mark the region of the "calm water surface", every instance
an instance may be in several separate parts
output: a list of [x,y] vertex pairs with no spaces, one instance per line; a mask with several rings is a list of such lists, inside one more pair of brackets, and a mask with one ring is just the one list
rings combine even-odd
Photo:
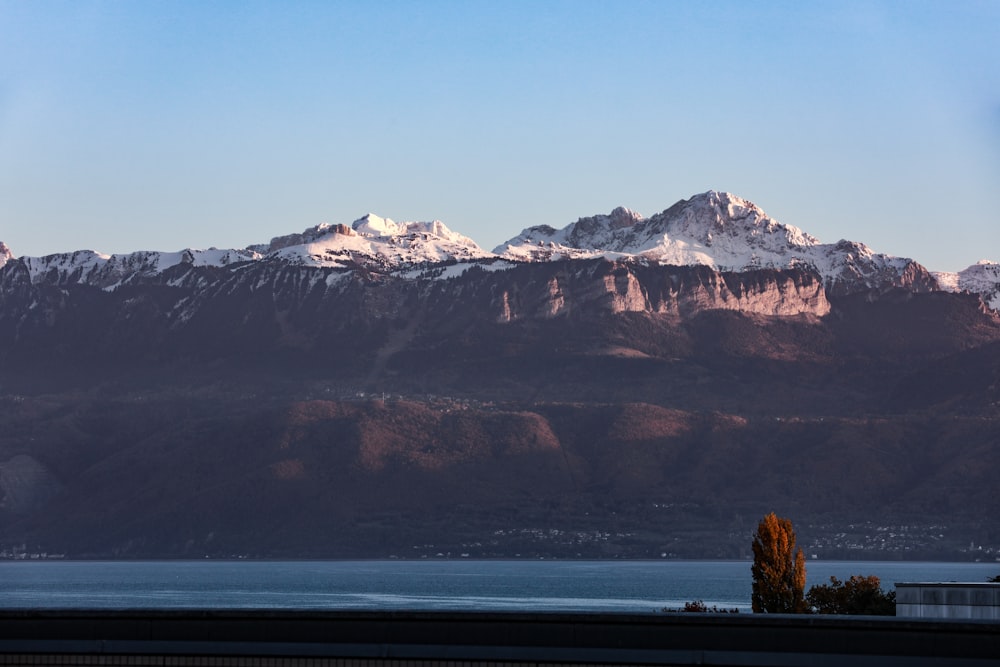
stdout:
[[[284,562],[262,561],[130,561],[126,562],[60,561],[0,561],[0,608],[256,608],[360,610],[485,610],[654,612],[700,598],[707,604],[750,610],[750,561],[362,561]],[[1000,563],[919,563],[819,561],[807,563],[808,585],[827,582],[830,575],[844,579],[853,574],[878,575],[887,590],[896,582],[937,581],[982,581],[1000,573]]]

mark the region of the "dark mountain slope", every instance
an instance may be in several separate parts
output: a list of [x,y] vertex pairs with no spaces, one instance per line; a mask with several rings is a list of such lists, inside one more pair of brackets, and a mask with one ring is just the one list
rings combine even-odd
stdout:
[[[651,557],[665,551],[688,556],[736,556],[746,535],[730,535],[730,526],[772,507],[784,508],[802,523],[853,523],[859,516],[942,527],[946,546],[927,545],[924,555],[945,552],[974,533],[978,542],[991,535],[982,528],[1000,508],[990,480],[1000,464],[995,424],[969,418],[761,419],[681,411],[647,404],[540,404],[530,410],[473,408],[457,403],[286,401],[227,401],[147,395],[137,402],[77,400],[70,409],[51,398],[3,405],[4,422],[14,425],[0,443],[7,457],[27,428],[37,440],[31,454],[63,488],[45,503],[6,514],[4,532],[52,551],[115,556],[416,556],[446,552],[488,556],[526,554]],[[46,412],[44,423],[31,415]]]
[[740,556],[758,515],[774,510],[794,518],[805,540],[826,555],[850,554],[846,527],[873,520],[878,526],[907,525],[907,539],[876,555],[962,556],[959,547],[996,541],[999,426],[995,386],[1000,323],[976,296],[939,293],[882,292],[828,299],[815,274],[802,270],[719,273],[709,269],[599,260],[474,267],[449,280],[407,279],[357,271],[253,263],[222,268],[181,265],[113,287],[28,280],[22,266],[9,263],[0,270],[0,518],[3,545],[91,556],[202,556],[417,557],[427,555]]

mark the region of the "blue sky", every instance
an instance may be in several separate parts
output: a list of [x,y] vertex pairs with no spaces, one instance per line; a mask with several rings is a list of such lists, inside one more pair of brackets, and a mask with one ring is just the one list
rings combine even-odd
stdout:
[[65,2],[0,0],[0,238],[18,255],[40,255],[82,248],[111,252],[192,247],[242,247],[323,222],[348,223],[369,211],[398,220],[440,220],[489,249],[533,224],[563,225],[623,204],[648,216],[705,189],[728,190],[755,202],[771,215],[829,242],[844,238],[865,242],[878,251],[913,257],[933,270],[958,270],[982,258],[1000,259],[1000,3],[994,1],[906,2],[475,2]]

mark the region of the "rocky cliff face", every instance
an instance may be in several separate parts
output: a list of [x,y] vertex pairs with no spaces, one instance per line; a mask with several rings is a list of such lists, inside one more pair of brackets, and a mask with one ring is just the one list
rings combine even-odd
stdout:
[[461,323],[508,323],[568,317],[587,319],[626,313],[677,320],[716,310],[737,311],[747,315],[823,317],[831,309],[819,276],[804,270],[764,270],[725,274],[706,267],[661,266],[629,261],[580,260],[571,262],[525,263],[491,271],[475,266],[451,279],[414,280],[323,268],[254,263],[224,268],[180,264],[158,274],[135,273],[126,283],[107,288],[67,280],[57,272],[33,275],[23,262],[9,263],[0,272],[0,358],[15,359],[31,348],[43,355],[112,360],[129,351],[140,358],[201,357],[207,350],[276,349],[316,350],[334,337],[349,336],[355,346],[390,322],[417,322],[423,330],[450,331]]
[[830,305],[818,275],[804,270],[763,270],[739,273],[721,273],[706,267],[657,266],[625,261],[578,260],[544,265],[522,265],[511,277],[526,276],[527,280],[515,280],[509,285],[501,284],[499,320],[506,321],[565,315],[575,310],[600,309],[610,313],[640,313],[677,318],[691,317],[701,312],[715,310],[732,310],[754,315],[777,316],[809,315],[820,317],[830,312]]

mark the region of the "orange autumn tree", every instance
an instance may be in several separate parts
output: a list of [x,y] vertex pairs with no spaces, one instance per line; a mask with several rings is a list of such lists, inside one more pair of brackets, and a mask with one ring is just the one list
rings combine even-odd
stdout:
[[762,519],[753,537],[752,594],[752,610],[756,613],[801,613],[807,611],[804,594],[806,576],[804,556],[801,549],[796,550],[796,537],[790,520],[778,517],[772,512]]

